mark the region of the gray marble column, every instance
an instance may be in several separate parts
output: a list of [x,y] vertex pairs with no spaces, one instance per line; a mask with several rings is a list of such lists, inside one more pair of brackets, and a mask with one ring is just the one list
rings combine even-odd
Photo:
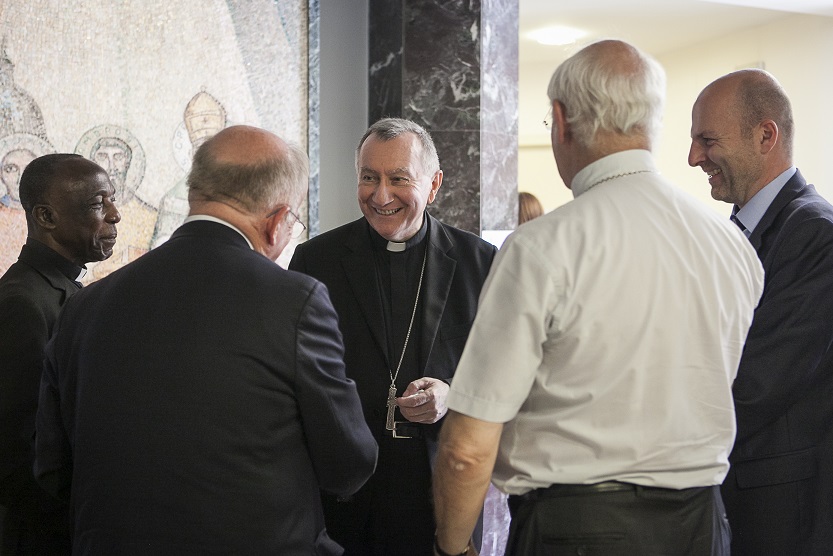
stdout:
[[402,117],[416,121],[430,132],[435,141],[444,175],[444,182],[437,199],[428,211],[444,222],[475,233],[515,229],[517,222],[518,37],[518,0],[369,0],[369,118],[371,122],[386,116]]

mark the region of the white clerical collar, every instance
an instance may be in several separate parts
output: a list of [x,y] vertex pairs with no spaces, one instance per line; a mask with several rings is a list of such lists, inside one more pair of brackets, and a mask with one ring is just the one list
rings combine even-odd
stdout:
[[401,252],[405,251],[406,247],[406,242],[400,242],[388,241],[386,246],[386,250],[392,252]]
[[619,152],[606,156],[593,162],[582,169],[574,176],[571,185],[571,190],[575,198],[581,195],[596,186],[620,177],[635,174],[658,172],[651,152],[643,149],[634,149]]
[[82,266],[76,279],[75,280],[76,282],[80,282],[84,279],[87,274],[88,270],[86,266]]
[[234,230],[242,236],[250,248],[250,249],[254,250],[253,245],[243,232],[233,225],[228,222],[214,216],[202,214],[198,214],[196,215],[191,215],[185,218],[183,224],[194,221],[208,221],[218,223],[226,226]]

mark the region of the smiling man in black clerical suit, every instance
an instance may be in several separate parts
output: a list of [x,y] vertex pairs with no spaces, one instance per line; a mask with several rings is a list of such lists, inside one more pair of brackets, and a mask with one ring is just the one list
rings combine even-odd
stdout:
[[412,121],[389,118],[374,123],[363,136],[357,149],[358,199],[363,218],[330,231],[298,246],[289,267],[308,274],[326,283],[339,318],[339,327],[344,337],[347,375],[356,381],[366,420],[381,445],[377,472],[355,496],[342,498],[324,495],[325,517],[329,533],[353,555],[422,555],[431,553],[435,528],[431,502],[431,463],[436,451],[436,437],[446,409],[445,400],[453,374],[464,347],[476,311],[478,296],[497,249],[475,235],[444,224],[427,214],[426,206],[434,201],[443,179],[435,146],[428,132]]

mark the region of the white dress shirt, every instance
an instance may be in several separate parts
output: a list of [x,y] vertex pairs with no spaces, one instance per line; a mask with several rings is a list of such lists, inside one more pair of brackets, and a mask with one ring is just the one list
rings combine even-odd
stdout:
[[514,495],[556,483],[579,484],[613,480],[677,489],[721,484],[728,470],[728,456],[736,433],[731,389],[752,315],[763,290],[763,271],[755,251],[734,224],[660,177],[649,151],[635,150],[610,155],[584,168],[571,183],[576,200],[521,226],[502,246],[482,292],[479,309],[447,400],[450,409],[482,420],[506,423],[492,480],[498,488]]

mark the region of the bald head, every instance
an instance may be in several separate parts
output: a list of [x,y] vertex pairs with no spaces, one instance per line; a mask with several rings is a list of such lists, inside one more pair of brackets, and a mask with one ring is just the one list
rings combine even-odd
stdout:
[[203,148],[216,163],[232,165],[255,165],[269,163],[285,155],[289,147],[285,141],[276,135],[263,129],[244,125],[236,125],[222,130],[205,142]]
[[749,135],[753,129],[764,121],[771,120],[778,126],[779,147],[791,160],[794,129],[794,124],[790,100],[780,83],[768,72],[758,69],[743,69],[720,77],[705,88],[698,97],[695,104],[712,103],[722,103],[732,116],[736,116],[742,133]]
[[29,236],[43,243],[69,260],[79,265],[108,258],[112,253],[117,234],[116,226],[121,217],[115,205],[115,190],[105,170],[90,160],[74,154],[58,153],[35,158],[25,169],[21,177],[20,189],[21,203],[26,213]]
[[189,199],[195,199],[233,203],[241,209],[253,214],[261,212],[279,203],[298,204],[306,191],[308,176],[308,160],[304,151],[266,130],[250,126],[239,125],[226,128],[201,145],[195,154],[191,171],[188,177]]
[[755,69],[745,69],[728,74],[712,82],[699,95],[692,108],[691,145],[688,158],[689,165],[700,167],[708,176],[712,197],[742,208],[763,188],[792,165],[793,118],[789,100],[777,80],[766,71]]

